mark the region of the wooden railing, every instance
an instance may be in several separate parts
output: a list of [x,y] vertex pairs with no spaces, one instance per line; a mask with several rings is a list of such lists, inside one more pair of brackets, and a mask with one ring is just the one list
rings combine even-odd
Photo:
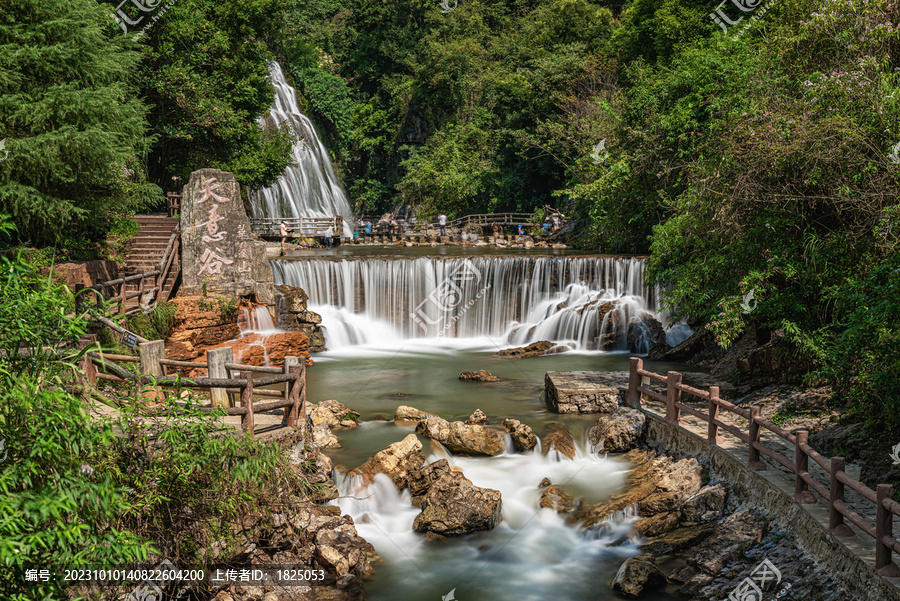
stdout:
[[284,221],[291,237],[324,237],[329,227],[333,229],[333,236],[337,238],[343,235],[343,219],[340,215],[333,217],[311,217],[289,218],[251,218],[251,231],[255,234],[270,237],[280,237],[280,223]]
[[[165,284],[174,266],[173,280],[178,274],[179,266],[178,255],[180,248],[180,230],[178,225],[170,237],[166,250],[157,269],[150,271],[102,282],[90,287],[86,287],[81,284],[75,284],[76,303],[83,303],[82,295],[88,291],[93,291],[96,295],[95,304],[100,305],[105,300],[115,300],[118,304],[117,312],[121,315],[125,315],[151,308],[159,302],[164,302],[168,300],[171,290],[166,291]],[[128,285],[137,282],[138,290],[134,292],[128,293]],[[142,300],[147,295],[153,295],[151,303],[143,304]],[[140,299],[135,305],[129,308],[128,301],[134,298]]]
[[[305,428],[306,402],[306,362],[301,357],[285,357],[284,368],[243,365],[230,361],[234,350],[229,347],[208,350],[206,362],[191,362],[166,359],[164,341],[145,341],[139,343],[139,357],[93,352],[85,353],[81,361],[80,389],[83,397],[88,398],[98,381],[129,382],[142,387],[144,395],[153,398],[165,396],[166,389],[209,390],[211,402],[210,406],[196,408],[204,412],[220,411],[229,416],[241,416],[241,426],[244,431],[254,433],[256,414],[284,408],[286,426]],[[208,377],[183,377],[170,375],[167,368],[207,369]],[[185,413],[181,408],[152,412],[153,416]],[[139,363],[137,374],[118,363]],[[286,383],[284,391],[263,388]],[[276,399],[257,404],[253,398]],[[214,377],[214,373],[221,373],[219,367],[226,372],[224,377]],[[267,374],[256,379],[253,374]]]
[[173,217],[180,214],[181,202],[182,198],[182,194],[177,192],[167,192],[167,211],[169,217]]
[[[900,577],[900,568],[892,561],[892,552],[900,552],[900,543],[893,535],[892,524],[893,516],[900,516],[900,504],[893,500],[893,486],[879,483],[875,491],[846,474],[844,457],[825,458],[808,445],[808,431],[801,430],[792,434],[760,416],[760,407],[752,405],[745,409],[719,398],[719,387],[712,386],[706,391],[682,384],[682,374],[670,370],[666,376],[645,370],[641,358],[631,358],[626,405],[640,410],[642,395],[666,403],[665,422],[674,425],[680,425],[682,411],[707,423],[707,444],[719,445],[724,441],[718,433],[721,429],[748,445],[747,468],[754,471],[766,470],[766,465],[761,459],[761,453],[781,465],[794,474],[795,485],[794,500],[800,504],[811,504],[817,501],[810,488],[827,501],[829,509],[829,532],[838,537],[854,536],[853,530],[844,522],[845,518],[875,541],[875,572],[886,577]],[[845,487],[849,487],[875,506],[876,516],[874,524],[851,509],[845,501]],[[795,447],[794,461],[763,444],[760,434],[764,428]],[[720,408],[748,420],[746,431],[718,419]],[[808,472],[809,458],[814,461],[831,477],[828,485],[819,482]],[[708,408],[706,414],[682,402],[684,392],[707,402]],[[666,394],[663,395],[647,387],[651,379],[666,385]]]

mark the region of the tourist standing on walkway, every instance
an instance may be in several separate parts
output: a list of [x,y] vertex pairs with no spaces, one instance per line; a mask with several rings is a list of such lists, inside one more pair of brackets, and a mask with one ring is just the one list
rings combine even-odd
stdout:
[[445,214],[441,213],[438,217],[438,221],[440,229],[440,235],[443,236],[445,235],[445,229],[447,221],[447,218]]
[[370,221],[366,221],[365,226],[365,235],[367,236],[371,236],[372,232],[372,222]]
[[325,233],[325,241],[326,247],[332,248],[333,242],[334,230],[330,224]]
[[279,228],[279,232],[281,239],[281,254],[284,255],[285,253],[285,245],[287,237],[289,232],[286,225],[286,221],[281,221]]

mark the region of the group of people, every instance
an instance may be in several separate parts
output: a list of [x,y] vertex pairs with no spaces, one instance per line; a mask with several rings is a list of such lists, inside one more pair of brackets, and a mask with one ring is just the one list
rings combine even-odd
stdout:
[[[407,219],[397,219],[392,217],[389,222],[389,233],[393,235],[405,234],[410,229],[415,229],[417,223],[417,219],[414,215]],[[438,217],[438,223],[440,230],[440,235],[444,236],[446,232],[447,216],[442,213]],[[363,231],[365,236],[371,236],[373,232],[373,224],[371,220],[366,220],[363,224]]]
[[[281,254],[285,255],[285,246],[288,237],[291,233],[287,226],[286,221],[281,221],[279,228],[279,233],[281,240]],[[330,223],[324,234],[324,238],[326,247],[331,248],[333,245],[334,230]]]

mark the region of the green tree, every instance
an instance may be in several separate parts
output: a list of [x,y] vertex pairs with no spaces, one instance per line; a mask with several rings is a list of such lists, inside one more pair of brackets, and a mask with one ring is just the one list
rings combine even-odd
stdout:
[[140,54],[129,49],[126,40],[106,37],[111,22],[106,10],[93,0],[24,0],[0,3],[0,138],[6,139],[7,158],[0,163],[0,211],[10,214],[17,225],[17,241],[37,245],[53,245],[69,238],[98,239],[117,216],[125,215],[160,198],[159,188],[145,182],[141,160],[151,139],[147,137],[145,117],[147,111],[131,84]]

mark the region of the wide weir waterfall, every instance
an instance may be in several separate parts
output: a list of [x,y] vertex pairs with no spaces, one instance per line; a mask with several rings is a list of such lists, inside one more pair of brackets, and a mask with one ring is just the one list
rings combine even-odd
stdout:
[[310,309],[322,315],[329,349],[381,343],[389,339],[442,337],[448,339],[489,339],[497,345],[522,345],[539,340],[550,340],[577,350],[625,350],[627,327],[640,312],[655,312],[657,293],[645,284],[645,261],[639,258],[602,256],[565,257],[559,256],[476,256],[467,257],[372,258],[368,259],[272,261],[276,283],[301,287],[309,294]]
[[344,220],[344,236],[352,236],[353,216],[349,201],[335,174],[327,149],[320,139],[312,122],[299,108],[296,90],[289,85],[279,64],[272,62],[270,69],[270,75],[275,88],[275,100],[268,117],[263,120],[264,125],[277,127],[284,123],[289,123],[300,136],[292,148],[293,164],[289,165],[282,176],[272,186],[252,192],[250,196],[253,218],[333,217],[340,215]]

